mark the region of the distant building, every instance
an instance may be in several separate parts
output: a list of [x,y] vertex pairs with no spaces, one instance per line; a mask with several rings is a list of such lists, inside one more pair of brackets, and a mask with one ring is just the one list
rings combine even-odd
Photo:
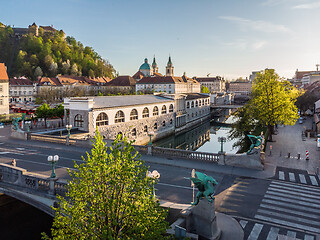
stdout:
[[118,77],[112,80],[107,84],[108,88],[114,92],[125,93],[133,93],[135,92],[136,84],[137,80],[129,76],[118,76]]
[[83,97],[65,98],[64,101],[65,110],[69,110],[67,122],[80,130],[88,132],[89,136],[94,136],[96,129],[107,139],[114,139],[119,134],[124,135],[130,140],[136,140],[135,144],[143,144],[148,143],[150,134],[154,140],[162,138],[180,131],[186,131],[191,127],[197,125],[210,117],[210,98],[208,95],[196,93],[191,93],[187,94],[167,94],[145,95],[105,96],[107,97]]
[[196,80],[200,83],[201,87],[206,87],[209,89],[210,93],[217,92],[221,92],[226,91],[226,82],[222,77],[218,76],[214,77],[197,77]]
[[9,114],[9,79],[8,77],[6,68],[4,63],[0,63],[0,114]]
[[238,81],[240,82],[234,81],[236,82],[230,82],[229,85],[229,91],[230,93],[234,93],[236,95],[251,95],[252,83],[248,81],[242,82]]
[[249,79],[250,80],[248,81],[253,82],[255,78],[257,73],[261,71],[254,71],[250,74]]
[[35,101],[35,97],[37,93],[37,83],[33,82],[29,79],[25,78],[10,78],[9,81],[9,94],[10,100],[9,98],[10,103],[13,102],[25,102],[23,103],[29,102],[33,102]]

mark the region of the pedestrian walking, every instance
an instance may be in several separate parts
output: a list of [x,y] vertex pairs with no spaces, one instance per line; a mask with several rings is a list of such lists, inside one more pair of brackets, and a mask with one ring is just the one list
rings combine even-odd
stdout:
[[12,166],[16,167],[16,160],[14,158],[11,163]]

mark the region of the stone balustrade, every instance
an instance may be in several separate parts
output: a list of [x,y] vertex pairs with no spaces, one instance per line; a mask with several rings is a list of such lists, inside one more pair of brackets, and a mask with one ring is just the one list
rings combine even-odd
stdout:
[[0,163],[0,182],[6,183],[12,186],[22,187],[22,188],[31,190],[39,194],[47,194],[55,196],[56,194],[63,195],[65,194],[67,182],[59,180],[56,178],[49,178],[46,176],[40,174],[28,173],[27,170],[19,167],[15,167],[7,164]]

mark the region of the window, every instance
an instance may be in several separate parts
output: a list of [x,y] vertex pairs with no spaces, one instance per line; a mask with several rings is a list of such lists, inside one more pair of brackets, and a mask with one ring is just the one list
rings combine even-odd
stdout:
[[190,103],[188,101],[187,103],[187,109],[191,108],[190,107]]
[[132,136],[136,136],[137,132],[136,134],[136,128],[134,128],[134,130],[133,128],[131,132]]
[[198,101],[196,101],[195,106],[196,107],[198,107]]
[[191,108],[194,108],[194,101],[192,101],[191,104]]
[[171,88],[171,84],[170,83],[169,88]]
[[138,118],[138,113],[136,109],[133,109],[130,114],[130,120],[137,120]]
[[125,117],[123,111],[120,110],[116,113],[115,118],[115,123],[125,122]]
[[96,127],[107,125],[108,125],[108,118],[107,114],[102,112],[103,113],[100,113],[96,119]]
[[199,102],[199,107],[201,107],[202,103],[201,99]]
[[166,106],[164,104],[162,107],[161,114],[166,114],[167,112]]
[[74,119],[74,126],[77,127],[83,127],[83,121],[84,123],[83,118],[81,114],[77,114]]
[[166,124],[165,121],[163,121],[162,124],[163,128]]
[[170,104],[169,109],[169,114],[171,111],[172,113],[174,109],[173,108],[173,104]]
[[148,132],[148,126],[146,124],[144,127],[144,132]]
[[154,126],[154,130],[156,130],[158,126],[157,127],[157,123],[155,123]]
[[149,117],[149,111],[147,107],[146,106],[143,110],[142,114],[142,118],[146,118]]
[[173,120],[171,118],[170,120],[170,124],[173,124]]
[[159,111],[157,106],[156,105],[153,109],[153,116],[159,115]]
[[0,92],[4,91],[3,90],[3,86],[1,84],[0,86]]

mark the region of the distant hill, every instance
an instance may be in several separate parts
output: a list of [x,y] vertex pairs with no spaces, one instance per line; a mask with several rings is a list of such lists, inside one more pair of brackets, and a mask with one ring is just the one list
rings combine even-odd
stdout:
[[41,76],[46,76],[53,77],[58,74],[82,76],[95,77],[105,77],[114,78],[116,73],[112,65],[107,61],[101,58],[101,56],[90,47],[84,47],[82,43],[78,41],[74,38],[69,36],[65,37],[65,33],[61,30],[57,30],[50,26],[38,26],[34,23],[27,28],[13,28],[5,25],[0,22],[0,62],[4,62],[8,68],[9,77],[18,76],[25,76],[34,80]]

